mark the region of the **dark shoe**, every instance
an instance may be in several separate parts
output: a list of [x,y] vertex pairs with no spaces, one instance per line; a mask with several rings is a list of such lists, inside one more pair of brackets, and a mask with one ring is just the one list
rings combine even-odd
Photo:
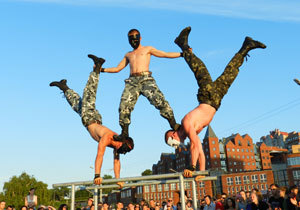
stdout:
[[294,79],[295,82],[299,85],[300,85],[300,80],[296,79]]
[[187,27],[181,31],[178,37],[174,40],[175,44],[177,44],[182,50],[183,51],[187,50],[191,47],[188,44],[188,37],[191,30],[191,26]]
[[101,68],[103,64],[105,61],[105,59],[97,57],[97,56],[91,54],[87,54],[89,55],[87,56],[93,60],[95,65],[94,70],[95,72],[100,73]]
[[179,130],[179,129],[181,125],[176,123],[173,127],[172,125],[172,129],[175,131]]
[[240,53],[244,56],[246,56],[249,51],[253,49],[260,48],[265,49],[266,47],[266,45],[258,41],[254,40],[250,37],[246,37],[242,46],[242,47],[239,52]]
[[55,86],[57,87],[64,92],[69,89],[69,88],[66,83],[67,83],[67,80],[65,79],[63,79],[59,81],[54,81],[49,84],[50,87]]

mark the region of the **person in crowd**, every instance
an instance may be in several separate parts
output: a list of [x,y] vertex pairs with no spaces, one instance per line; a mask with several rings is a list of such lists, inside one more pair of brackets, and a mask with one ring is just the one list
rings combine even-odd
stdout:
[[167,205],[165,205],[164,210],[165,210],[169,207],[171,207],[172,210],[177,210],[177,208],[173,203],[173,199],[172,198],[168,198],[167,203]]
[[7,210],[13,210],[13,206],[12,205],[8,205],[6,209]]
[[128,206],[127,204],[127,210],[134,210],[134,206],[132,202],[129,202]]
[[216,197],[215,206],[216,204],[216,210],[224,210],[223,200],[222,199],[222,195],[221,194],[217,194]]
[[35,192],[35,188],[31,188],[29,191],[28,195],[25,198],[25,206],[29,207],[27,208],[31,207],[35,208],[37,205],[38,201],[38,197],[34,194]]
[[176,204],[177,210],[181,210],[182,209],[181,202],[179,202]]
[[120,201],[118,203],[117,201],[116,208],[118,210],[122,210],[124,207],[123,203]]
[[297,186],[295,185],[290,187],[288,196],[286,200],[286,205],[288,210],[297,210],[299,206],[297,198],[298,190]]
[[102,210],[108,210],[109,208],[109,207],[108,203],[104,202],[102,206]]
[[140,210],[140,204],[136,204],[134,208],[134,210]]
[[205,195],[204,197],[205,203],[204,210],[215,210],[215,204],[212,200],[211,196],[209,195]]
[[20,210],[28,210],[27,206],[22,206],[21,205]]
[[272,209],[273,210],[283,209],[284,198],[280,196],[280,192],[279,187],[277,184],[272,184],[271,186],[270,184],[271,194],[271,195],[268,201],[268,202]]
[[193,210],[193,204],[192,200],[188,200],[186,204],[186,210]]
[[6,202],[4,200],[0,200],[0,210],[5,210]]
[[87,202],[87,206],[84,208],[87,210],[94,210],[94,206],[93,201],[94,203],[93,197],[89,197]]
[[246,194],[244,190],[240,190],[239,194],[236,197],[236,210],[246,210],[247,202]]
[[160,210],[161,208],[160,204],[161,203],[157,202],[156,201],[155,210]]
[[59,210],[68,210],[68,208],[67,204],[61,204],[58,209]]
[[283,202],[283,210],[287,210],[287,199],[286,201],[287,195],[286,194],[287,188],[285,187],[281,187],[279,188],[280,196],[281,197],[284,199]]
[[263,197],[261,193],[262,192],[252,192],[250,198],[251,196],[251,203],[247,204],[246,210],[265,210],[269,209],[269,205],[264,201],[263,202]]
[[236,209],[235,204],[235,200],[233,198],[229,197],[228,199],[227,197],[224,208],[226,210],[235,210]]
[[149,204],[150,210],[154,210],[156,205],[156,202],[152,199],[150,199]]

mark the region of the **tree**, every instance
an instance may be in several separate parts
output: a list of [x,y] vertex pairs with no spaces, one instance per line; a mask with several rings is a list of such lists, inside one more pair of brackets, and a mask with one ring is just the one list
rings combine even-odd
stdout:
[[140,174],[143,176],[152,175],[152,171],[150,169],[146,169],[145,171]]
[[51,198],[51,194],[49,190],[47,188],[48,185],[40,181],[38,181],[32,176],[30,176],[24,172],[18,177],[16,176],[11,177],[9,181],[4,183],[3,192],[6,203],[10,205],[14,205],[17,209],[24,205],[25,196],[27,196],[31,187],[36,189],[35,193],[38,197],[38,203],[41,204],[50,203]]
[[[104,189],[103,188],[102,193],[107,194],[108,194],[114,189],[111,188],[107,188],[109,189]],[[110,175],[105,174],[103,177],[103,179],[111,179],[114,178]],[[109,184],[102,184],[105,185],[109,185],[112,183],[107,183]]]

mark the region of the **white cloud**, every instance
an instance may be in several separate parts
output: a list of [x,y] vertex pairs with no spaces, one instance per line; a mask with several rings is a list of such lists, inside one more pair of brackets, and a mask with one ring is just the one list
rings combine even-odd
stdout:
[[239,18],[256,19],[272,21],[283,21],[300,22],[300,2],[295,0],[279,1],[281,0],[217,0],[219,1],[213,0],[144,0],[146,1],[138,0],[14,0],[17,1],[30,2],[63,4],[93,6],[107,6],[133,8],[156,9],[177,11],[203,14]]

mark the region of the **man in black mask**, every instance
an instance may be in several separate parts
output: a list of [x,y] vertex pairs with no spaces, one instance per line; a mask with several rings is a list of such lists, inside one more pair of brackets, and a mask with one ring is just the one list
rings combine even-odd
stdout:
[[125,88],[122,95],[119,110],[119,122],[122,129],[122,132],[120,136],[115,136],[114,138],[119,141],[123,141],[127,137],[129,136],[128,132],[128,128],[130,123],[130,116],[133,109],[137,101],[140,94],[144,95],[150,102],[153,105],[160,110],[160,114],[162,117],[167,119],[172,129],[176,130],[179,128],[179,124],[176,123],[172,109],[157,85],[149,70],[150,59],[152,55],[157,57],[172,58],[177,58],[181,56],[181,53],[177,52],[166,52],[158,50],[153,47],[149,46],[142,46],[140,43],[141,39],[140,32],[136,29],[131,29],[128,33],[128,37],[130,45],[132,46],[133,50],[125,54],[124,58],[120,62],[117,67],[109,68],[102,68],[101,71],[104,72],[115,73],[119,72],[123,69],[129,64],[130,66],[130,77],[125,80]]
[[[90,75],[83,94],[82,98],[74,91],[68,87],[66,80],[56,81],[50,83],[50,86],[55,86],[62,90],[68,102],[75,112],[79,114],[82,120],[83,125],[84,125],[90,134],[93,139],[98,142],[98,149],[96,158],[95,163],[95,173],[94,184],[101,185],[102,179],[100,175],[103,161],[103,157],[107,146],[113,149],[114,159],[114,168],[115,178],[120,178],[120,159],[119,154],[125,154],[131,151],[134,147],[133,141],[130,137],[126,138],[123,142],[115,141],[113,136],[117,134],[106,127],[102,125],[102,118],[100,114],[95,107],[96,95],[98,86],[100,70],[102,65],[106,60],[97,57],[93,55],[88,55],[94,62],[94,68]],[[123,182],[116,183],[121,187],[123,186]]]

